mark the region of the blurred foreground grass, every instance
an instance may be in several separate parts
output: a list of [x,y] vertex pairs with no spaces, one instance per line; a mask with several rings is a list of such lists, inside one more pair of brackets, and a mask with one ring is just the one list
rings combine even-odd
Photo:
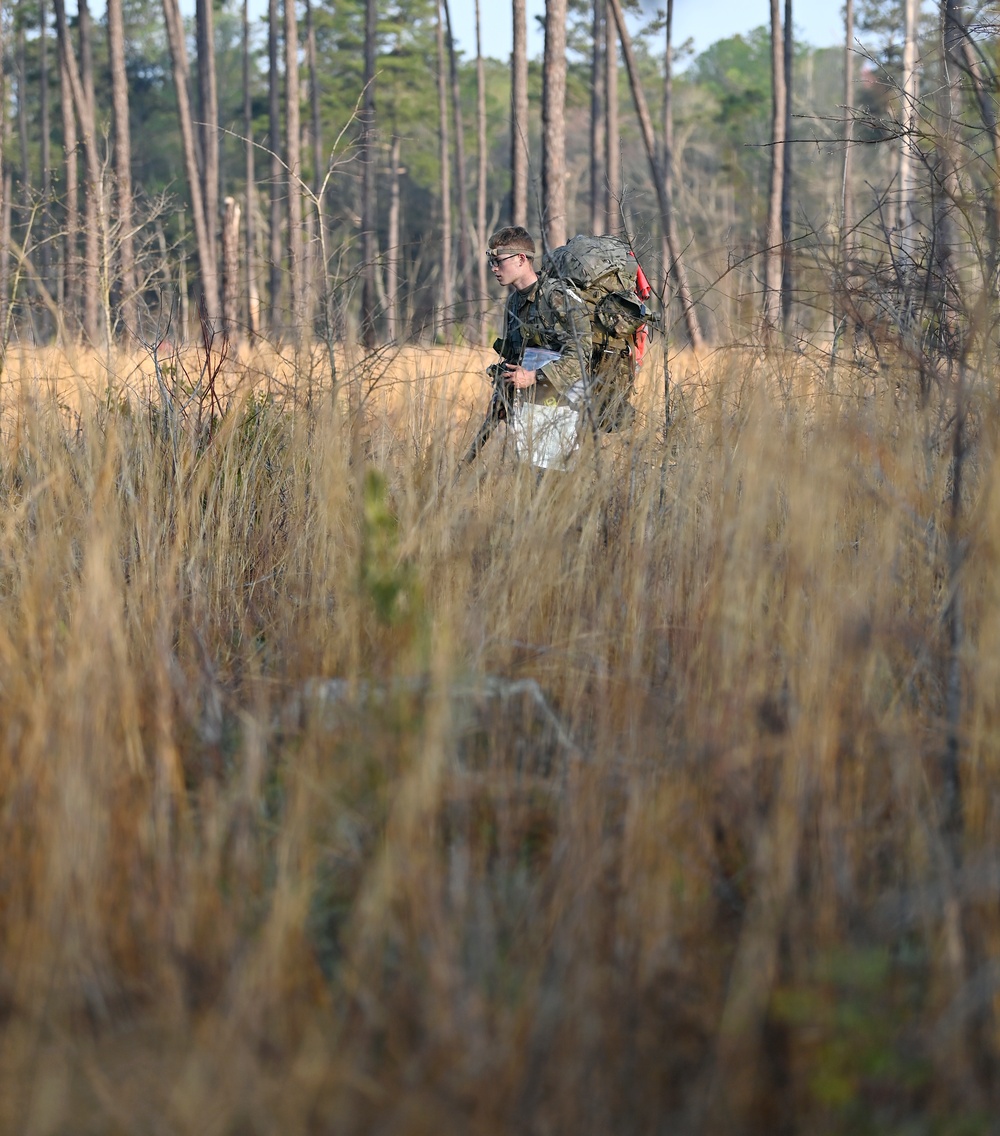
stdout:
[[[949,390],[918,410],[904,372],[829,376],[800,359],[766,362],[735,354],[689,363],[665,447],[659,359],[649,360],[636,432],[586,449],[574,474],[541,480],[509,463],[498,436],[477,471],[455,480],[455,462],[488,395],[478,355],[427,352],[340,364],[341,398],[276,360],[230,359],[215,404],[195,392],[175,417],[161,407],[141,358],[88,378],[80,362],[26,355],[3,377],[0,561],[0,1131],[25,1134],[244,1133],[970,1133],[995,1131],[1000,1051],[1000,606],[996,392],[973,390],[960,511],[951,514],[953,403]],[[962,806],[958,828],[943,808],[949,740],[958,747]],[[948,633],[956,595],[962,599],[961,636]]]

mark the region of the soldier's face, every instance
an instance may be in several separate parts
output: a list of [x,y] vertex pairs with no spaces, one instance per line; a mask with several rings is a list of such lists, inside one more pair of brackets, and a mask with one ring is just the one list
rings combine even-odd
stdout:
[[509,286],[516,283],[525,274],[525,266],[529,264],[528,258],[523,253],[515,253],[489,257],[489,265],[495,278],[502,286]]

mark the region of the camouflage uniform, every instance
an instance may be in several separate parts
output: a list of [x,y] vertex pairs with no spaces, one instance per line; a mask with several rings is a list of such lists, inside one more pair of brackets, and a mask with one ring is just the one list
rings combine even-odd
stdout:
[[559,280],[542,278],[525,291],[512,291],[505,306],[504,335],[493,346],[505,361],[520,365],[529,346],[560,352],[560,358],[547,364],[536,375],[536,387],[527,392],[534,402],[567,405],[569,393],[582,394],[587,378],[584,369],[589,368],[592,351],[592,331],[588,310],[583,300],[572,287]]
[[558,353],[559,357],[535,369],[536,381],[531,387],[516,391],[509,425],[516,453],[538,469],[567,469],[579,442],[580,408],[587,394],[592,346],[591,320],[585,302],[571,286],[557,279],[540,278],[526,290],[510,292],[505,309],[504,334],[493,346],[506,362],[523,365],[527,348],[535,347]]
[[[527,347],[539,347],[561,352],[561,357],[537,372],[536,387],[526,394],[528,400],[541,405],[573,405],[579,410],[590,409],[594,416],[594,426],[600,430],[615,430],[627,421],[631,413],[629,402],[634,385],[635,373],[634,357],[629,349],[594,340],[588,305],[572,286],[558,279],[542,276],[525,292],[512,291],[505,307],[505,335],[494,342],[494,348],[506,361],[521,363]],[[586,367],[586,374],[581,374],[581,359]]]
[[636,370],[635,357],[630,349],[596,346],[593,353],[589,389],[591,408],[594,414],[597,429],[609,432],[623,428],[634,420],[634,412],[630,400],[634,390]]

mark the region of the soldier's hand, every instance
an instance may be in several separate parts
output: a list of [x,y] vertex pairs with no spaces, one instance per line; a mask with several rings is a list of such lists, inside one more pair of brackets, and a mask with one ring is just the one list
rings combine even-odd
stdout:
[[528,388],[536,383],[537,372],[526,370],[523,367],[508,363],[506,366],[506,377],[516,389],[524,389]]

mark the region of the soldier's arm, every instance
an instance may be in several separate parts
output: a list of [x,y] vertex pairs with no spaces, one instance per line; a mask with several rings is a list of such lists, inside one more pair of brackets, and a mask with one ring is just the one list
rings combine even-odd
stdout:
[[537,376],[548,383],[560,393],[564,393],[587,376],[592,350],[592,334],[590,318],[585,302],[570,286],[560,284],[553,288],[549,301],[554,317],[554,325],[551,331],[553,348],[560,350],[560,358],[544,366]]
[[515,351],[511,333],[515,318],[513,310],[513,296],[508,296],[504,306],[502,335],[493,342],[493,348],[503,361],[510,361],[514,359]]

